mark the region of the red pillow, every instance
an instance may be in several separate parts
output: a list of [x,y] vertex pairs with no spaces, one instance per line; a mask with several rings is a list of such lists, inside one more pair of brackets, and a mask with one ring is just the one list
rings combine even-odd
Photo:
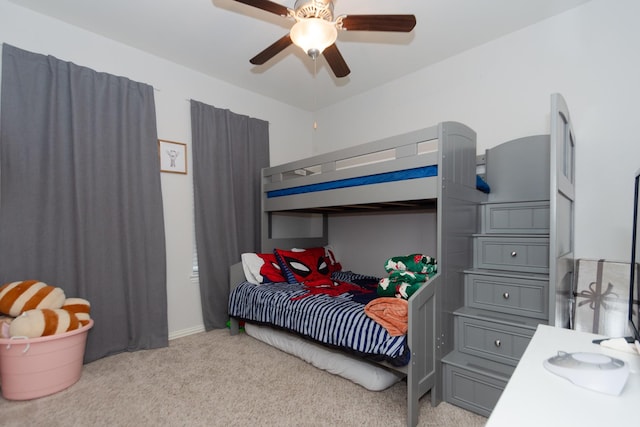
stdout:
[[318,247],[303,249],[294,248],[290,251],[297,252],[306,251],[310,251],[315,256],[320,256],[324,255],[327,259],[327,262],[329,266],[330,273],[342,271],[342,266],[337,260],[334,252],[332,246],[326,246],[322,247]]
[[241,256],[243,268],[247,281],[257,284],[285,282],[287,281],[282,272],[279,264],[274,254],[272,253],[243,253]]
[[275,249],[274,251],[282,272],[289,283],[305,283],[324,281],[331,283],[331,270],[329,258],[325,256],[324,248],[312,248],[312,249],[285,251],[287,250]]

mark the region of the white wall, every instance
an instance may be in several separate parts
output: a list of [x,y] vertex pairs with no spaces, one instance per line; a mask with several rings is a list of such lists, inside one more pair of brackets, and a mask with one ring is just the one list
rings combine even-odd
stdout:
[[428,255],[435,255],[437,248],[437,215],[435,210],[421,210],[417,211],[401,211],[392,213],[346,214],[332,215],[329,220],[329,228],[328,239],[342,265],[347,269],[360,273],[381,277],[389,275],[384,269],[387,259],[394,256],[417,253],[422,253]]
[[[308,124],[312,121],[311,114],[211,78],[178,65],[61,22],[22,8],[4,0],[0,0],[0,43],[7,43],[29,51],[49,55],[103,72],[124,76],[133,80],[150,84],[156,89],[155,94],[158,134],[158,138],[188,143],[189,172],[191,169],[191,139],[189,98],[221,108],[227,108],[237,113],[269,121],[271,164],[277,164],[311,155],[311,137]],[[193,224],[192,175],[165,174],[162,178],[167,251],[168,299],[168,315],[170,338],[203,329],[198,283],[190,279],[192,262]]]
[[514,138],[549,132],[550,93],[562,93],[569,105],[577,141],[576,180],[576,257],[629,261],[634,171],[640,168],[640,136],[638,130],[640,90],[640,3],[636,0],[593,0],[584,5],[547,20],[325,109],[316,114],[316,121],[332,125],[319,127],[314,136],[314,153],[320,153],[425,127],[447,120],[463,122],[478,132],[478,152]]

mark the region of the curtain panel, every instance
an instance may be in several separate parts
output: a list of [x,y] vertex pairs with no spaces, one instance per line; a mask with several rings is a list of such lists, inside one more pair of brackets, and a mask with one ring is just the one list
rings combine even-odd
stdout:
[[204,326],[206,330],[225,327],[228,319],[229,275],[229,266],[239,261],[242,252],[255,252],[260,248],[261,230],[261,168],[269,166],[269,143],[268,122],[235,113],[192,100],[191,107],[196,245]]
[[93,70],[51,57],[25,51],[6,44],[3,47],[0,132],[0,282],[36,279],[64,289],[66,296],[85,298],[91,303],[91,315],[95,323],[88,336],[85,362],[123,351],[162,347],[168,344],[165,242],[153,88],[148,85]]

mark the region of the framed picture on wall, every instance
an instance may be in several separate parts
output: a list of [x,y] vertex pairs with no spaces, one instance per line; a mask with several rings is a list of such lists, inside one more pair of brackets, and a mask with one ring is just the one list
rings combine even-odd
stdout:
[[158,140],[158,144],[160,164],[160,170],[163,172],[187,174],[187,155],[186,144],[183,143],[165,140]]

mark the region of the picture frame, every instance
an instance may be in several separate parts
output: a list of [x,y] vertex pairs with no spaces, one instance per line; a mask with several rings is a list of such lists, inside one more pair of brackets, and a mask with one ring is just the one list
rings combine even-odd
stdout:
[[185,143],[159,139],[158,142],[158,149],[160,164],[160,168],[161,172],[175,173],[180,174],[187,174],[187,147]]

